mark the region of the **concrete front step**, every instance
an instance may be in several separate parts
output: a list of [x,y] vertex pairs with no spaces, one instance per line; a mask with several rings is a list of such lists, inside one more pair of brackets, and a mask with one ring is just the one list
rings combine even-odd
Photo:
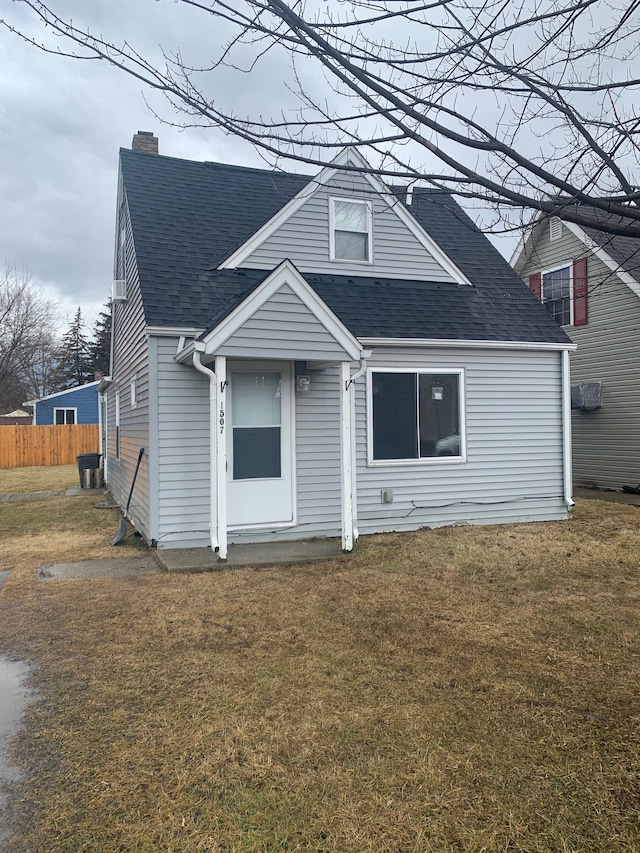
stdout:
[[226,567],[259,567],[299,564],[334,559],[344,556],[339,543],[335,540],[323,539],[310,539],[295,541],[259,543],[255,544],[234,544],[229,546],[227,561],[220,561],[210,548],[178,549],[158,549],[155,553],[156,559],[168,572],[196,572],[219,571]]

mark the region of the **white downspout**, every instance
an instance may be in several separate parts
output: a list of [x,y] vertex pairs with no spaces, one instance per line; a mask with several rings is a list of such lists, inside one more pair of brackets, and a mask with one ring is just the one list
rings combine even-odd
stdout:
[[562,420],[563,442],[563,461],[564,499],[565,505],[569,509],[575,505],[572,496],[573,485],[572,480],[572,454],[571,415],[570,357],[569,350],[563,350],[561,354],[562,362]]
[[196,348],[193,355],[193,364],[196,370],[208,377],[209,381],[210,442],[210,515],[209,522],[211,549],[214,554],[219,552],[217,516],[217,467],[216,462],[217,440],[215,425],[217,423],[216,410],[217,401],[216,396],[216,374],[210,369],[201,363],[201,351],[204,351],[204,345],[197,341],[194,345]]
[[352,551],[354,542],[353,531],[354,526],[353,515],[353,479],[352,402],[353,394],[350,378],[350,362],[343,360],[340,364],[340,431],[341,453],[341,507],[342,551]]
[[350,403],[351,407],[351,418],[352,426],[351,430],[352,442],[352,511],[353,541],[356,542],[359,537],[358,525],[357,482],[357,431],[356,408],[355,382],[366,373],[367,364],[367,360],[372,354],[372,350],[362,350],[359,362],[359,369],[354,375],[350,377],[350,386],[353,386],[352,390]]
[[103,406],[107,407],[105,403],[106,398],[105,395],[98,394],[98,419],[100,442],[100,451],[102,458],[103,474],[102,474],[105,484],[107,481],[107,455],[106,438],[104,433],[105,427],[103,416]]

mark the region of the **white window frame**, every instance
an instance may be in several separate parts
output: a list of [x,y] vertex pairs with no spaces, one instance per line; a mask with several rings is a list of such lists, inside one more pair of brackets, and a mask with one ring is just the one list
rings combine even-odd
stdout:
[[[330,260],[338,263],[349,264],[367,265],[369,266],[373,264],[373,226],[372,203],[370,200],[352,198],[348,196],[333,196],[329,198],[329,226],[330,248]],[[367,250],[368,260],[363,260],[348,259],[336,257],[335,250],[335,206],[337,202],[343,202],[364,205],[367,212]],[[354,233],[365,233],[363,232],[351,232]]]
[[[78,423],[77,412],[77,407],[63,406],[59,407],[53,407],[53,424],[56,425],[56,413],[60,411],[67,412],[72,411],[74,414],[74,418],[73,425],[76,425]],[[65,415],[65,423],[60,425],[68,425],[66,419],[66,413]]]
[[[381,366],[367,368],[366,380],[367,432],[367,466],[372,467],[430,465],[457,464],[466,463],[467,459],[466,438],[466,393],[465,368],[411,367],[396,368]],[[397,459],[383,460],[375,459],[373,455],[373,388],[372,377],[373,373],[391,373],[439,375],[458,375],[458,398],[460,430],[460,456],[444,456],[420,457],[409,459]],[[416,415],[418,415],[419,398],[416,393]]]
[[130,383],[130,400],[131,408],[134,409],[137,407],[137,375],[133,377]]
[[564,327],[569,326],[573,326],[574,318],[574,293],[573,270],[573,262],[569,261],[547,269],[541,270],[540,289],[540,297],[543,304],[550,300],[545,299],[544,294],[544,276],[565,269],[569,269],[569,289],[570,311],[570,320],[568,324],[560,324]]

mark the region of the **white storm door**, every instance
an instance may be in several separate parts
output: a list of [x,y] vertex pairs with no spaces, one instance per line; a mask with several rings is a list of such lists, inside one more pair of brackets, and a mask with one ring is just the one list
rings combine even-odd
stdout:
[[228,432],[227,501],[229,527],[238,527],[293,523],[293,488],[291,392],[291,372],[289,364],[231,365],[228,373],[231,428]]

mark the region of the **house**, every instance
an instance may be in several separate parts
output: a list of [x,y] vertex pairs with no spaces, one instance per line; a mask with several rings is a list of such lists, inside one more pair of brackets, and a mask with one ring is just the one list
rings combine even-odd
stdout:
[[23,405],[33,407],[33,425],[94,424],[99,423],[98,391],[100,380],[47,395],[43,397],[25,402]]
[[522,240],[512,259],[513,267],[578,346],[570,356],[573,398],[573,460],[575,485],[619,489],[625,485],[636,487],[640,481],[640,383],[637,376],[640,363],[640,238],[608,234],[601,230],[600,214],[592,209],[593,227],[582,227],[555,217],[541,219]]
[[131,149],[120,152],[111,375],[100,385],[107,398],[107,484],[118,503],[125,505],[140,447],[145,447],[130,514],[146,541],[161,548],[212,546],[224,560],[229,543],[339,536],[348,551],[359,534],[459,523],[487,523],[564,519],[571,504],[569,338],[449,195],[432,189],[388,187],[374,175],[358,152],[346,148],[330,166],[311,176],[159,156],[154,135],[138,133]]
[[19,409],[0,416],[0,426],[5,425],[32,425],[32,415],[25,411]]

